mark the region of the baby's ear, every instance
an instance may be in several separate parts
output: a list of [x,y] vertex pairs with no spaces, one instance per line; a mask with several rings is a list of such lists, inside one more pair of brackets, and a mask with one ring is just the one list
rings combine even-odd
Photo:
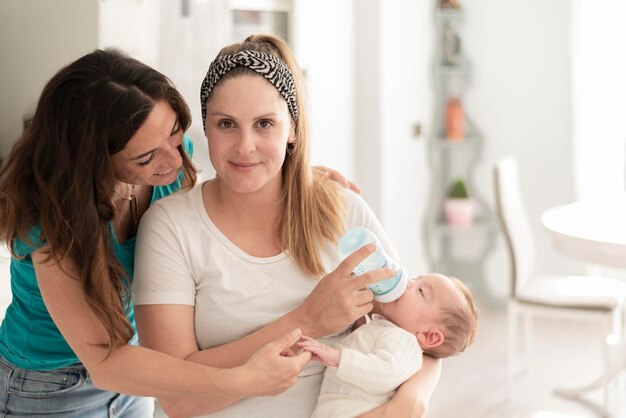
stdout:
[[444,336],[441,330],[437,329],[432,329],[434,330],[430,330],[419,332],[416,335],[419,343],[423,350],[432,349],[441,345],[444,341]]

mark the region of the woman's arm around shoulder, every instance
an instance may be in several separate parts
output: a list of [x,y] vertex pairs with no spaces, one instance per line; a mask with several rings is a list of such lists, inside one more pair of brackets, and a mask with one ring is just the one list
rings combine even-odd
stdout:
[[357,193],[361,193],[361,189],[354,183],[350,181],[344,176],[339,172],[330,168],[322,166],[315,166],[312,167],[314,175],[321,177],[325,177],[330,179],[334,181],[343,187],[350,189]]

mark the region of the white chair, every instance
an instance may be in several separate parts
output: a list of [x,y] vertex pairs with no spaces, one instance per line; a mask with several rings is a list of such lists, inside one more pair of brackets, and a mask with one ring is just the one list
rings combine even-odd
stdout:
[[598,277],[555,275],[537,275],[534,271],[534,248],[531,228],[523,205],[516,161],[509,156],[496,162],[494,173],[495,199],[496,209],[510,257],[511,281],[511,288],[507,306],[508,310],[508,372],[509,394],[511,393],[515,376],[518,372],[517,358],[518,352],[518,325],[522,319],[524,325],[522,341],[525,355],[521,370],[528,366],[532,319],[536,316],[558,316],[564,319],[572,320],[587,319],[600,321],[602,328],[602,351],[604,355],[602,367],[603,373],[600,379],[585,387],[566,389],[557,389],[555,393],[566,397],[580,399],[583,393],[603,386],[603,405],[595,407],[602,415],[606,415],[609,408],[609,402],[614,400],[610,383],[614,373],[612,366],[610,349],[615,340],[621,341],[622,337],[624,307],[626,296],[626,284],[620,280]]

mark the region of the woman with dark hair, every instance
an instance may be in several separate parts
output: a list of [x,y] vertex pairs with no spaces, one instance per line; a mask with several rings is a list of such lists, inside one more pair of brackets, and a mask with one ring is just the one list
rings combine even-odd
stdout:
[[0,173],[0,238],[8,243],[12,253],[11,280],[13,299],[0,328],[0,416],[31,416],[35,415],[95,417],[108,416],[147,417],[152,415],[153,399],[130,396],[250,396],[279,393],[294,384],[309,355],[285,356],[284,352],[300,338],[301,330],[294,330],[259,349],[245,364],[230,368],[213,368],[137,346],[130,289],[134,266],[135,236],[141,216],[153,202],[195,182],[196,172],[190,160],[191,140],[183,133],[190,125],[190,112],[181,95],[163,74],[114,50],[98,50],[84,56],[59,71],[44,87],[31,123],[13,149]]

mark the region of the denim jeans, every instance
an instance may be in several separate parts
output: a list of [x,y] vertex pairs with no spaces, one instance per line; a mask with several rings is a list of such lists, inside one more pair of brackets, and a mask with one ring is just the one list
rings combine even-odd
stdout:
[[0,355],[0,417],[21,418],[43,415],[47,417],[58,417],[111,418],[115,417],[132,418],[149,418],[153,416],[154,403],[153,398],[134,397],[97,389],[93,384],[89,375],[83,366],[79,365],[48,371],[36,371],[19,368]]

